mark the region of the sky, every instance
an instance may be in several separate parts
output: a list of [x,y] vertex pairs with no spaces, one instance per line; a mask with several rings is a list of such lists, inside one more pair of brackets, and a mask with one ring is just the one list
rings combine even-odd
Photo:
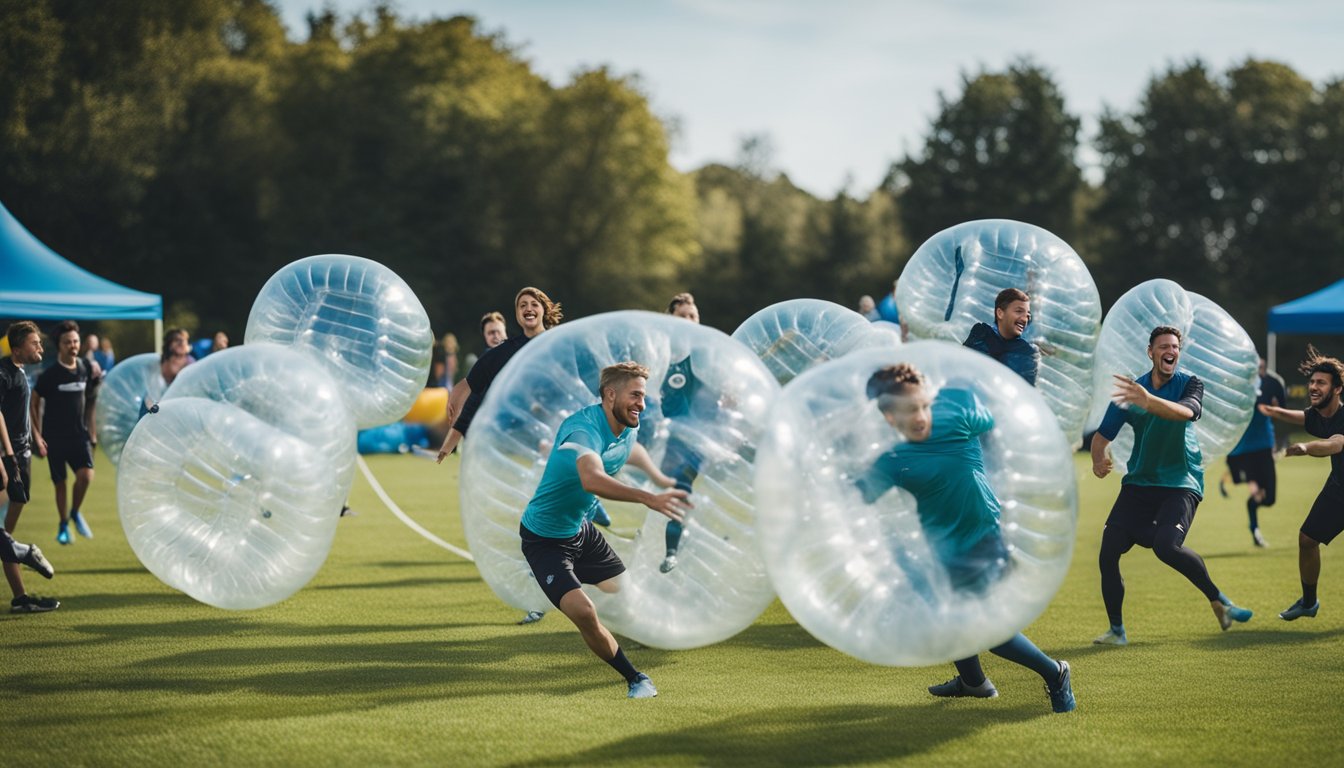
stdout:
[[[656,114],[674,127],[671,163],[685,172],[713,162],[733,163],[745,136],[768,136],[775,167],[812,194],[828,198],[844,188],[861,198],[878,185],[892,162],[919,152],[942,95],[953,100],[960,94],[963,74],[1001,70],[1024,55],[1049,70],[1065,95],[1067,109],[1083,118],[1083,143],[1095,133],[1097,117],[1107,108],[1133,111],[1152,77],[1198,56],[1219,73],[1251,57],[1284,62],[1317,85],[1343,77],[1344,4],[1335,0],[1133,0],[1125,2],[974,0],[829,0],[399,0],[393,4],[401,17],[413,21],[458,15],[476,16],[484,31],[500,33],[548,81],[563,86],[577,71],[605,65],[618,75],[636,75]],[[275,0],[292,38],[306,38],[305,13],[327,5],[346,15],[372,7],[369,0]],[[1097,179],[1095,154],[1084,147],[1079,158],[1089,178]]]

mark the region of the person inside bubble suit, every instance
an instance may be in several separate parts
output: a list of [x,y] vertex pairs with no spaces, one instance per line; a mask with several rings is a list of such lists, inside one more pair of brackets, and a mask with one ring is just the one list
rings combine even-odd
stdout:
[[[867,396],[876,402],[882,417],[904,438],[880,456],[856,482],[866,503],[871,504],[896,486],[914,495],[921,528],[955,591],[972,598],[986,592],[1011,566],[1011,557],[999,526],[1000,506],[986,475],[980,438],[995,427],[991,412],[970,389],[948,386],[936,392],[914,366],[904,363],[878,369],[867,382]],[[1052,659],[1021,633],[988,651],[1030,669],[1042,677],[1054,713],[1070,712],[1077,706],[1071,687],[1071,670],[1067,661]],[[954,662],[958,674],[951,680],[928,688],[933,696],[995,698],[998,690],[983,672],[977,655]]]
[[1034,387],[1038,375],[1041,353],[1036,345],[1023,337],[1031,320],[1030,296],[1018,288],[1006,288],[998,294],[995,301],[993,325],[981,322],[974,325],[962,345],[988,355],[1008,367]]

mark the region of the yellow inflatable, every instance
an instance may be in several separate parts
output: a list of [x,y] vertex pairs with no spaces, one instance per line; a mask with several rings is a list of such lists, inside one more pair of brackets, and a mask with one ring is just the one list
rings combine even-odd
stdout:
[[11,350],[6,336],[0,336],[0,357],[8,356]]
[[423,390],[407,414],[403,417],[403,421],[410,423],[432,425],[437,424],[446,418],[449,389],[441,387],[430,387]]

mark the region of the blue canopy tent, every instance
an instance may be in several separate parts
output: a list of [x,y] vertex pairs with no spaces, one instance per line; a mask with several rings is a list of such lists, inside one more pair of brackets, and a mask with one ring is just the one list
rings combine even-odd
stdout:
[[1344,278],[1327,287],[1289,302],[1273,307],[1268,316],[1267,364],[1270,370],[1275,370],[1276,334],[1344,335]]
[[57,254],[35,237],[0,202],[0,317],[23,319],[75,319],[79,320],[142,319],[156,321],[156,338],[162,336],[162,296],[130,289],[84,270]]

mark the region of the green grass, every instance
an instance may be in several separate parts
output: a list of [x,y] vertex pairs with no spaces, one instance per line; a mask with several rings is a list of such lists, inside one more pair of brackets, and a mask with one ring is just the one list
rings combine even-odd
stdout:
[[[360,479],[351,502],[361,514],[341,521],[332,555],[313,583],[280,605],[243,614],[216,610],[169,589],[141,568],[116,522],[113,472],[104,460],[85,510],[98,538],[60,548],[45,463],[35,464],[36,493],[17,530],[19,540],[37,540],[59,571],[52,584],[25,570],[29,590],[62,598],[62,609],[46,615],[0,616],[6,704],[0,711],[6,765],[694,765],[1031,764],[1035,765],[1286,764],[1337,760],[1343,749],[1340,646],[1344,615],[1338,560],[1326,549],[1320,618],[1286,624],[1275,615],[1298,595],[1295,531],[1328,471],[1324,459],[1291,459],[1280,462],[1280,503],[1261,515],[1270,550],[1253,550],[1239,493],[1224,501],[1212,487],[1189,540],[1224,591],[1257,612],[1252,622],[1220,633],[1203,596],[1144,549],[1126,556],[1128,648],[1101,648],[1088,641],[1106,628],[1095,562],[1102,524],[1119,480],[1096,481],[1078,464],[1083,501],[1077,546],[1068,579],[1048,611],[1026,631],[1047,653],[1072,661],[1079,708],[1073,715],[1052,715],[1038,677],[990,655],[983,662],[1001,692],[998,700],[933,700],[923,688],[952,676],[952,668],[894,669],[867,665],[817,643],[776,602],[753,627],[723,644],[683,653],[627,646],[634,662],[653,676],[662,694],[652,701],[628,701],[620,678],[585,649],[575,630],[557,614],[528,627],[478,579],[474,566],[425,541],[392,516]],[[443,467],[412,457],[373,457],[372,470],[406,512],[449,542],[464,543],[457,506],[455,458]]]

